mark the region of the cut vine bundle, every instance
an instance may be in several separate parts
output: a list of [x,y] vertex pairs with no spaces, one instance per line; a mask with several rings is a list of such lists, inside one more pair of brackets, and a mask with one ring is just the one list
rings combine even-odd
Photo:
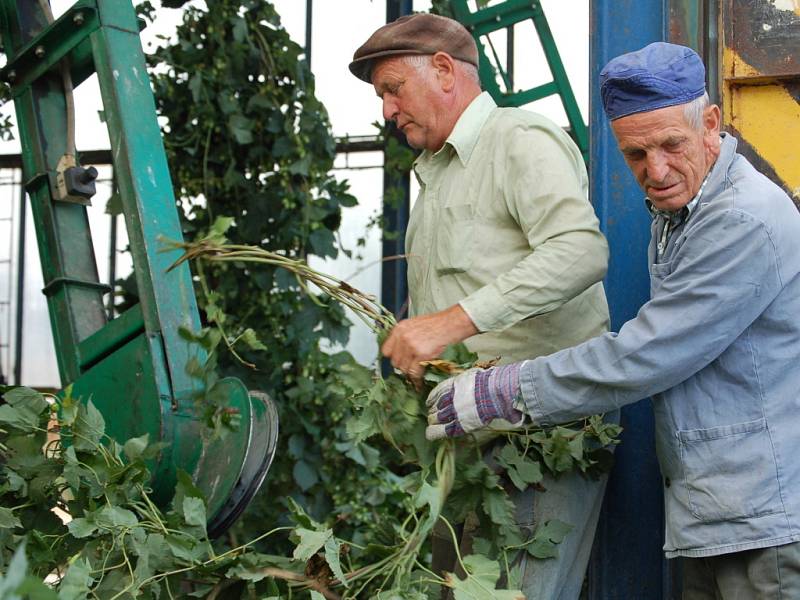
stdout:
[[[383,579],[377,590],[422,594],[429,585],[445,585],[458,590],[476,583],[469,563],[479,557],[458,557],[467,580],[430,573],[420,555],[437,519],[461,521],[469,515],[477,515],[482,522],[485,538],[478,538],[476,546],[482,549],[481,559],[499,569],[491,584],[491,597],[501,597],[494,587],[503,564],[507,583],[520,581],[511,564],[518,552],[527,552],[538,559],[556,556],[556,546],[572,527],[556,520],[543,524],[537,531],[526,536],[514,525],[513,508],[499,474],[488,467],[475,435],[457,443],[450,441],[433,444],[424,438],[426,419],[424,399],[430,386],[420,392],[395,374],[385,378],[375,369],[367,386],[363,380],[351,387],[350,396],[355,415],[346,428],[353,442],[363,442],[380,435],[400,456],[403,462],[419,470],[405,477],[415,510],[421,509],[425,516],[415,513],[401,526],[399,547],[376,565],[355,570],[359,579],[369,572],[368,583],[374,583],[380,572]],[[494,444],[493,461],[520,491],[530,485],[541,485],[545,471],[555,475],[576,470],[593,477],[610,468],[611,455],[607,447],[616,443],[620,428],[597,417],[552,428],[531,427],[527,429],[492,433],[492,437],[505,436],[505,443]],[[382,340],[395,323],[393,315],[377,301],[342,280],[310,268],[307,263],[253,246],[228,244],[224,234],[231,220],[216,221],[206,237],[194,243],[180,244],[185,253],[177,262],[195,260],[247,269],[259,264],[286,269],[296,278],[300,289],[312,295],[311,285],[328,297],[353,311]],[[423,363],[426,368],[425,382],[431,386],[471,367],[487,368],[497,361],[481,362],[461,344],[448,348],[441,358]],[[351,583],[346,574],[336,579],[337,584]],[[455,488],[459,493],[448,503],[449,493]]]

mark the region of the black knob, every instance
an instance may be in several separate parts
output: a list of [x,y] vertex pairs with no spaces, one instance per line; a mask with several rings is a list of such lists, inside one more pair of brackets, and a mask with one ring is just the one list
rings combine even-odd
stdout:
[[90,184],[96,180],[98,176],[98,170],[92,166],[86,169],[82,169],[82,172],[79,174],[78,179],[82,184]]
[[95,181],[98,175],[97,169],[93,167],[85,168],[76,166],[68,168],[64,172],[64,179],[68,195],[81,197],[87,199],[91,198],[96,192]]

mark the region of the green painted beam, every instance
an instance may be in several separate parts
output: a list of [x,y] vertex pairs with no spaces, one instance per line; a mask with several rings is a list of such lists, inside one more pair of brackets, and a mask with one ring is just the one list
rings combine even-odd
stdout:
[[[466,0],[449,0],[454,15],[472,34],[478,44],[479,52],[479,74],[484,87],[500,106],[520,106],[555,94],[559,96],[570,126],[570,133],[586,160],[589,152],[588,130],[579,109],[544,12],[539,2],[527,0],[507,0],[471,12]],[[508,28],[528,19],[532,20],[553,78],[553,82],[526,90],[516,91],[508,89],[503,91],[498,84],[496,77],[498,73],[506,84],[507,89],[510,78],[496,56],[494,66],[485,54],[482,38],[496,31]]]
[[33,38],[15,54],[13,59],[0,71],[0,77],[11,85],[11,96],[16,97],[47,72],[57,70],[61,60],[68,55],[95,30],[99,28],[99,16],[88,0],[82,0],[67,11],[57,20],[39,35]]
[[104,0],[101,14],[102,28],[92,34],[95,62],[109,133],[117,183],[122,203],[135,270],[136,279],[146,330],[160,333],[166,350],[167,368],[177,403],[187,402],[198,387],[198,382],[186,374],[186,364],[193,358],[202,362],[206,358],[199,346],[188,342],[179,335],[179,328],[184,327],[194,331],[199,330],[200,322],[189,266],[185,263],[168,272],[169,267],[182,253],[178,250],[165,251],[165,240],[183,240],[161,135],[155,116],[155,105],[138,33],[119,28],[130,20],[135,24],[135,15],[129,0]]
[[497,24],[504,23],[488,31],[504,28],[509,25],[532,17],[537,14],[543,14],[540,3],[535,0],[508,0],[474,11],[470,11],[465,0],[451,0],[455,15],[459,21],[472,31],[472,28],[478,26],[487,27],[493,23]]
[[519,106],[533,102],[559,93],[559,88],[555,82],[551,82],[523,91],[505,95],[503,98],[503,106]]
[[141,307],[137,304],[126,311],[88,338],[82,341],[79,346],[80,365],[82,370],[88,369],[134,337],[144,331],[144,322]]
[[23,170],[35,225],[45,286],[51,292],[48,298],[48,306],[62,381],[73,381],[80,373],[79,359],[77,349],[79,343],[106,324],[106,316],[103,306],[103,290],[74,282],[99,283],[87,213],[85,206],[54,201],[52,191],[55,187],[56,167],[66,148],[66,109],[60,79],[47,75],[19,94],[15,101],[23,158]]
[[559,96],[571,127],[571,132],[577,145],[584,156],[584,160],[588,160],[588,151],[589,147],[588,130],[582,117],[565,69],[561,60],[555,41],[544,13],[543,12],[533,18],[534,24],[545,52],[545,56],[557,87]]

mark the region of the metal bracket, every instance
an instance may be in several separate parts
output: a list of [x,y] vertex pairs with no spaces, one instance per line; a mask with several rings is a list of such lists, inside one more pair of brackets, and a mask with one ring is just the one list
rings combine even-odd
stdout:
[[112,291],[112,288],[106,284],[93,281],[89,281],[68,277],[57,277],[52,280],[42,289],[42,293],[46,296],[52,296],[57,290],[57,289],[65,285],[73,285],[86,288],[99,290],[104,293],[108,293]]
[[0,72],[0,79],[11,84],[11,95],[14,99],[35,81],[51,70],[57,68],[61,60],[69,54],[94,31],[100,27],[100,20],[95,8],[78,2],[19,51]]
[[[83,186],[87,188],[85,194],[76,189],[81,183],[76,181],[74,176],[75,170],[83,170],[78,165],[74,155],[66,154],[61,157],[56,168],[56,188],[53,197],[60,201],[76,203],[87,206],[91,206],[91,196],[95,194],[94,180],[96,177],[97,172],[94,168],[94,175],[91,179],[91,184],[87,184]],[[91,171],[87,169],[85,173],[90,176]]]

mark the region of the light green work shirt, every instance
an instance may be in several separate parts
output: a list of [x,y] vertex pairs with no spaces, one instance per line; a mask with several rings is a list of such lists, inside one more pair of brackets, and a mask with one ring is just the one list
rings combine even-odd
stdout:
[[421,188],[410,217],[406,238],[411,315],[429,314],[460,303],[481,333],[465,340],[468,347],[485,359],[501,356],[504,363],[549,354],[607,331],[608,309],[601,281],[607,270],[608,248],[587,195],[587,177],[581,154],[564,131],[546,118],[524,109],[498,108],[487,92],[481,94],[465,109],[443,147],[435,153],[424,151],[413,166]]

